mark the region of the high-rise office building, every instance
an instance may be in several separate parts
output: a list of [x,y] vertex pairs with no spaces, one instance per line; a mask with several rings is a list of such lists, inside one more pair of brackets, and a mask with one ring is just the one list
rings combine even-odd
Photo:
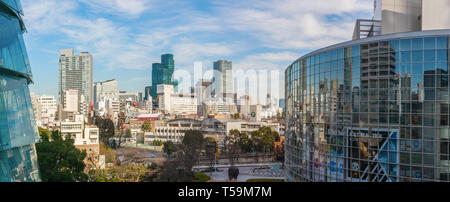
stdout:
[[37,157],[35,147],[35,143],[38,139],[38,132],[33,112],[28,84],[32,82],[32,75],[30,66],[22,35],[25,31],[24,23],[21,18],[23,12],[19,0],[0,0],[0,87],[0,182],[36,181],[40,181]]
[[173,85],[176,93],[177,89],[178,83],[172,79],[174,71],[175,63],[172,54],[165,54],[161,56],[161,63],[153,63],[152,66],[152,80],[151,97],[156,100],[157,96],[157,86],[161,84]]
[[212,86],[213,88],[211,93],[215,96],[220,97],[229,97],[225,95],[232,94],[233,92],[233,87],[232,66],[232,62],[230,61],[224,60],[220,60],[213,63],[213,71],[214,69],[213,75]]
[[[354,40],[326,47],[307,54],[294,61],[285,71],[286,129],[285,166],[288,181],[366,182],[399,182],[450,181],[450,133],[449,70],[450,26],[446,22],[448,18],[437,18],[430,30],[423,29],[429,25],[423,21],[427,16],[428,3],[435,4],[441,3],[443,13],[432,13],[437,16],[446,14],[450,9],[450,5],[443,1],[428,0],[424,1],[386,1],[375,3],[382,8],[381,21],[383,33],[377,35],[367,34],[368,38]],[[415,24],[419,15],[420,25]]]
[[[60,53],[58,69],[59,89],[60,103],[64,103],[64,99],[63,92],[69,90],[77,90],[79,94],[81,101],[81,96],[83,94],[86,106],[82,108],[88,110],[88,106],[92,102],[94,102],[93,79],[93,56],[86,52],[82,52],[78,55],[74,55],[74,49],[67,49],[65,50],[61,50]],[[82,113],[87,114],[87,111],[83,112],[79,112]]]
[[98,102],[102,101],[105,99],[118,99],[119,93],[118,87],[118,83],[116,79],[112,79],[110,80],[99,82],[94,83],[94,105],[97,109],[98,105]]

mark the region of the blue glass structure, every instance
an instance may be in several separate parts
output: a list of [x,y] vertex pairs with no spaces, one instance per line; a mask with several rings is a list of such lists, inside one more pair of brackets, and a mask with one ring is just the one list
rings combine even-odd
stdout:
[[161,63],[153,63],[152,66],[152,82],[151,95],[153,100],[157,100],[157,85],[163,84],[174,85],[174,88],[176,92],[177,90],[178,83],[177,81],[173,81],[172,79],[174,72],[174,67],[175,65],[174,61],[173,56],[172,54],[163,54],[165,55],[161,55]]
[[285,71],[286,93],[286,138],[285,163],[288,181],[361,182],[371,182],[450,181],[450,118],[449,47],[450,30],[436,30],[383,35],[346,42],[321,49],[303,56],[291,64]]
[[27,54],[22,36],[22,34],[26,31],[21,17],[23,13],[19,0],[0,0],[0,182],[31,181],[40,181],[35,147],[35,143],[38,139],[38,134],[31,103],[30,93],[27,85],[32,82],[32,76]]

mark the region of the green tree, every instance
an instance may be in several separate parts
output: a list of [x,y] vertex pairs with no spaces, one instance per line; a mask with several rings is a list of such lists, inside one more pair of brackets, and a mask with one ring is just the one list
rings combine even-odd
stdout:
[[226,154],[228,158],[231,165],[234,165],[238,160],[242,151],[241,145],[243,140],[243,136],[241,132],[239,130],[235,129],[232,130],[231,129],[228,135],[227,135],[225,139],[226,145]]
[[201,151],[203,144],[203,136],[201,132],[201,131],[196,130],[192,130],[186,132],[182,142],[185,163],[184,164],[185,168],[187,171],[191,171],[193,167],[198,161]]
[[141,129],[143,132],[151,132],[152,130],[151,122],[147,120],[148,121],[146,121],[142,124]]
[[43,129],[45,128],[38,127],[38,131],[41,138],[43,137],[41,136],[45,136],[49,139],[51,138],[51,134],[49,130],[47,129]]
[[109,141],[110,138],[114,137],[115,133],[115,129],[114,124],[112,120],[108,118],[97,117],[95,120],[95,124],[99,129],[99,136],[101,141],[105,142],[105,143]]
[[131,138],[132,136],[131,129],[127,129],[126,131],[126,135],[125,138]]
[[271,131],[273,130],[269,127],[264,126],[257,130],[258,131],[253,131],[251,134],[252,138],[255,143],[255,145],[256,151],[261,152],[273,152],[275,139],[276,140],[279,136],[279,134],[275,131]]
[[51,135],[51,139],[44,134],[41,134],[41,142],[36,145],[38,160],[42,181],[47,182],[82,182],[88,180],[88,176],[83,172],[86,166],[83,160],[85,159],[87,155],[85,151],[81,151],[74,146],[74,140],[67,136],[66,138],[62,138],[58,131],[54,131]]
[[164,153],[166,153],[169,157],[178,150],[177,149],[177,148],[175,144],[171,141],[167,141],[163,143],[165,144],[164,145],[163,149]]
[[210,163],[210,168],[213,168],[214,164],[214,159],[215,161],[216,155],[217,143],[215,139],[210,137],[206,137],[204,140],[205,152],[208,159]]
[[195,180],[194,173],[192,169],[198,161],[204,141],[201,131],[195,130],[186,131],[181,145],[179,145],[180,151],[176,153],[176,157],[168,160],[163,163],[161,170],[159,174],[158,181],[167,182],[191,182]]
[[116,166],[116,165],[108,167],[104,169],[92,170],[89,173],[89,181],[98,182],[141,182],[144,177],[146,173],[147,169],[144,165],[140,164],[126,164],[128,165]]
[[234,113],[236,114],[232,114],[231,117],[233,119],[240,119],[240,114],[238,113]]

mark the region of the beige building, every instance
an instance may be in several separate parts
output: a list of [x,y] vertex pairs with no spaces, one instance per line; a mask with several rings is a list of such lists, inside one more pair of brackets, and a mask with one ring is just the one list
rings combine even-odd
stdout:
[[175,94],[173,85],[166,85],[162,84],[157,86],[158,102],[159,109],[162,113],[173,114],[197,114],[197,99],[195,94],[189,94],[185,95],[181,94]]
[[422,30],[430,30],[449,29],[450,27],[450,1],[448,0],[424,0],[423,6],[422,9]]
[[450,29],[450,1],[446,0],[375,0],[375,7],[374,20],[382,20],[382,34],[387,34],[427,30]]
[[61,135],[65,138],[68,134],[74,141],[75,147],[81,150],[85,150],[87,154],[85,161],[90,166],[100,167],[104,167],[105,161],[104,163],[104,158],[100,157],[99,152],[99,128],[89,125],[85,125],[82,115],[76,115],[74,121],[67,120],[60,123],[60,129]]

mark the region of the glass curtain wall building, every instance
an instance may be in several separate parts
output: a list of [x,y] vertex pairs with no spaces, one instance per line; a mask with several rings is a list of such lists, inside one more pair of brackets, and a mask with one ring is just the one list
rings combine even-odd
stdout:
[[177,81],[173,81],[172,78],[174,73],[174,69],[175,63],[172,54],[165,54],[161,56],[161,63],[153,63],[152,66],[152,86],[150,90],[151,90],[151,96],[155,101],[157,97],[157,85],[163,84],[174,85],[175,93],[177,90],[178,83]]
[[450,181],[450,146],[449,47],[450,30],[439,30],[402,33],[377,36],[343,43],[315,51],[300,58],[285,70],[286,94],[286,170],[288,181],[346,182],[350,181],[365,182]]
[[0,0],[0,182],[31,181],[40,181],[38,169],[37,158],[35,147],[35,143],[38,139],[37,129],[33,112],[28,84],[32,81],[32,76],[27,54],[22,35],[26,31],[21,16],[23,13],[19,0]]

